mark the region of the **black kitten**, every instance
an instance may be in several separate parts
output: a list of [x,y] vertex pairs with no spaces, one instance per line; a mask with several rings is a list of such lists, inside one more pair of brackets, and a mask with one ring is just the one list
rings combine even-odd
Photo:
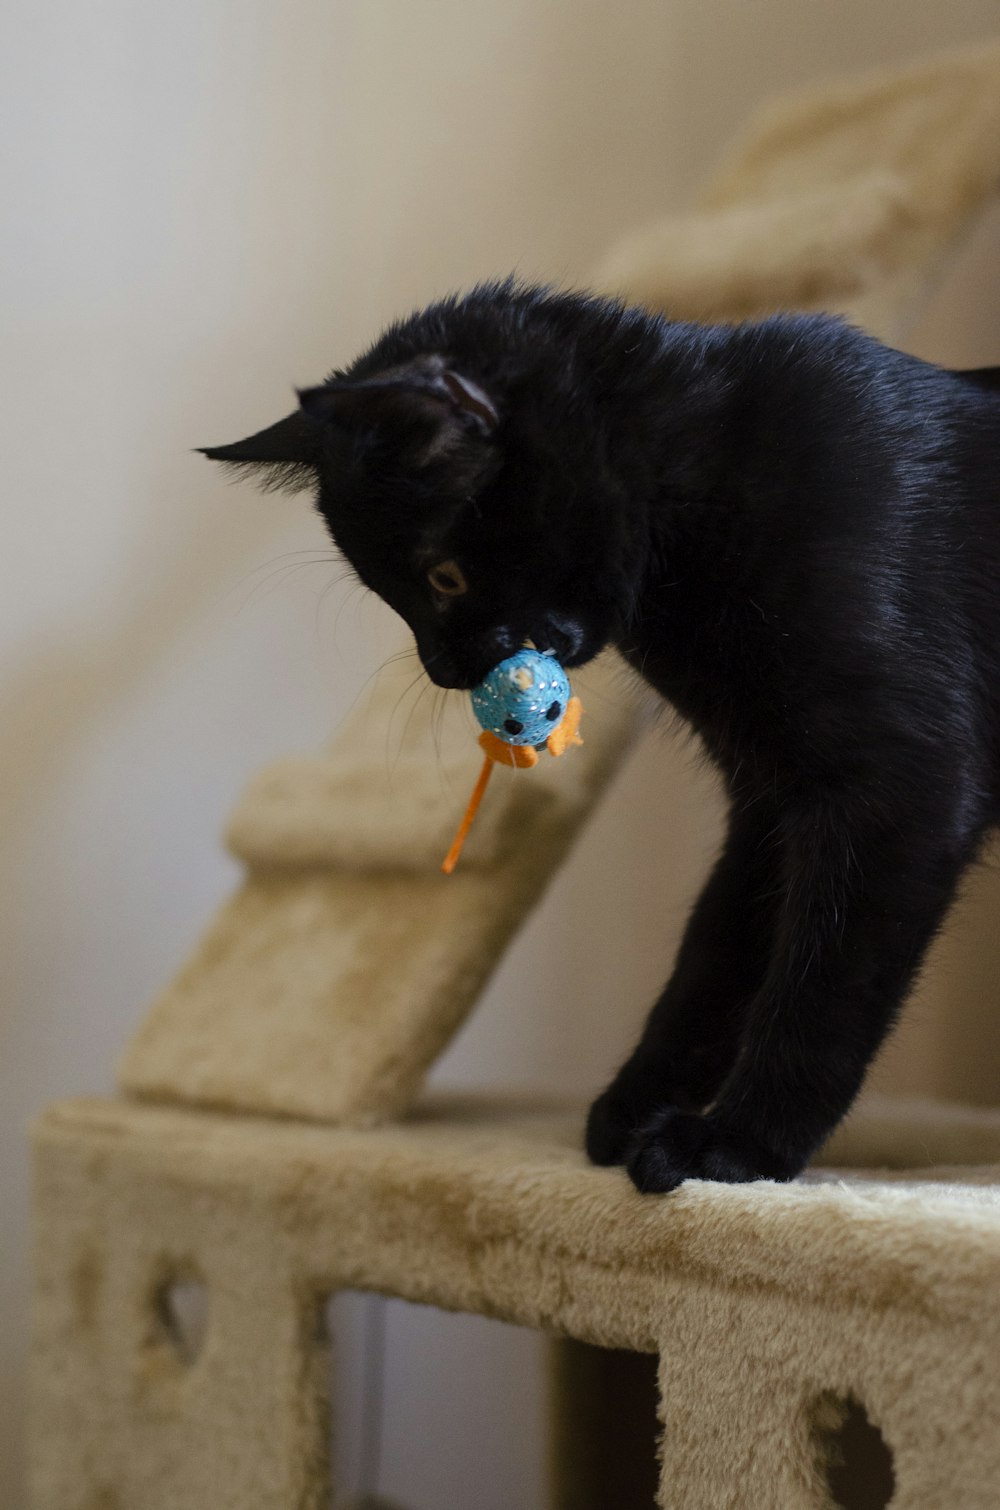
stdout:
[[676,324],[606,301],[500,284],[439,304],[391,328],[349,369],[302,393],[300,411],[246,441],[205,454],[262,472],[271,485],[308,484],[337,544],[362,579],[409,623],[428,674],[443,687],[469,687],[528,637],[574,667],[611,642],[696,729],[724,777],[732,805],[727,841],[689,922],[673,976],[653,1009],[638,1048],[591,1110],[586,1149],[598,1164],[624,1162],[641,1191],[669,1191],[691,1176],[732,1182],[795,1176],[847,1110],[985,833],[1000,813],[1000,370],[953,374],[897,352],[830,316],[783,316],[736,328]]

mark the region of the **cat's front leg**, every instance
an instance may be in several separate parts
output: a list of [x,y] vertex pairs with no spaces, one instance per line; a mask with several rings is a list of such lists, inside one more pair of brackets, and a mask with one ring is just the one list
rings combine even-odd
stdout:
[[737,1064],[710,1110],[701,1116],[669,1106],[651,1116],[630,1147],[628,1172],[641,1191],[665,1193],[691,1177],[727,1182],[792,1178],[801,1170],[850,1107],[869,1064],[892,1023],[924,953],[954,895],[960,875],[974,853],[982,828],[957,819],[950,802],[922,800],[920,814],[885,805],[882,793],[816,803],[785,814],[781,822],[785,867],[775,949],[765,978],[747,1015],[746,1036]]
[[641,1130],[658,1117],[680,1109],[694,1111],[709,1105],[734,1065],[742,1037],[745,1012],[762,984],[772,948],[780,857],[775,838],[777,811],[761,798],[746,807],[734,807],[724,847],[689,919],[671,979],[651,1012],[638,1047],[590,1110],[586,1136],[587,1153],[593,1162],[604,1165],[625,1162]]

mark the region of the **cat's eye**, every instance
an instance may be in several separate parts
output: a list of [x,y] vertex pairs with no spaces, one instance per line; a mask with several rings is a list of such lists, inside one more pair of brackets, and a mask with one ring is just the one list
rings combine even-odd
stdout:
[[468,585],[463,572],[455,561],[450,560],[436,564],[427,573],[427,579],[434,592],[442,596],[457,596],[465,594],[468,590]]

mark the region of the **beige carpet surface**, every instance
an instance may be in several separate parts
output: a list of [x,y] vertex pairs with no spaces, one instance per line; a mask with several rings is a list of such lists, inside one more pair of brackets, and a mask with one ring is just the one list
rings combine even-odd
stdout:
[[[48,1112],[37,1131],[38,1237],[34,1465],[37,1506],[285,1510],[323,1504],[328,1471],[320,1306],[328,1291],[351,1286],[486,1314],[611,1346],[659,1352],[665,1465],[661,1505],[689,1509],[826,1507],[819,1425],[848,1397],[861,1402],[892,1448],[898,1487],[893,1510],[988,1510],[1000,1481],[1000,1115],[915,1106],[859,1108],[828,1153],[843,1166],[822,1168],[789,1185],[689,1183],[668,1198],[639,1197],[621,1171],[589,1168],[579,1148],[583,1109],[475,1098],[427,1103],[402,1124],[362,1131],[109,1100],[69,1102]],[[182,1357],[166,1323],[164,1298],[172,1281],[195,1278],[206,1287],[209,1325],[195,1362]],[[920,1154],[916,1168],[852,1171],[853,1159],[891,1163]]]

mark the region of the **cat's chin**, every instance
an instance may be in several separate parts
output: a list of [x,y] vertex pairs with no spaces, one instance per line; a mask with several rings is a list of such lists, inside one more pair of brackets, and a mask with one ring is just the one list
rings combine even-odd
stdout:
[[440,675],[430,671],[425,667],[428,677],[437,687],[448,690],[455,690],[470,691],[482,681],[483,677],[471,679],[457,675],[453,678]]
[[440,688],[450,690],[470,691],[481,683],[497,663],[494,661],[473,673],[450,663],[443,663],[439,658],[433,657],[422,663],[429,680]]
[[463,658],[442,647],[425,654],[418,641],[418,654],[425,673],[436,686],[450,690],[470,690],[480,683],[502,656],[502,653],[492,657],[483,656],[474,661]]

